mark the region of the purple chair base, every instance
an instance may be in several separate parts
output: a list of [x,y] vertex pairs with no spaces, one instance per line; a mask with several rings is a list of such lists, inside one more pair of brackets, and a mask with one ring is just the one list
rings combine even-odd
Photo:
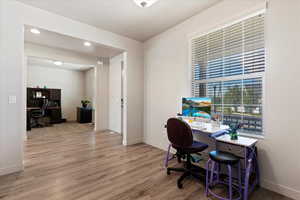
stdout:
[[173,154],[172,156],[170,152],[171,148],[171,144],[169,144],[168,149],[166,153],[166,156],[164,162],[164,167],[167,168],[168,168],[168,165],[169,161],[175,158]]

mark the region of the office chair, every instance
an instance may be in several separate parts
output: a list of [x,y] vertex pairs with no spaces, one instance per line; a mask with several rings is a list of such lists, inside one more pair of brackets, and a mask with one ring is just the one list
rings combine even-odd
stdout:
[[33,110],[31,113],[31,117],[33,120],[32,127],[42,127],[46,126],[46,123],[44,122],[42,123],[41,124],[40,119],[44,118],[46,114],[46,110],[48,105],[48,102],[45,102],[42,107],[41,109],[37,110]]
[[170,172],[173,171],[179,172],[183,172],[183,175],[178,179],[177,184],[178,188],[182,188],[183,187],[182,182],[186,177],[192,176],[196,178],[199,178],[199,168],[192,164],[192,158],[191,154],[201,152],[208,148],[208,145],[197,141],[194,141],[191,127],[185,122],[179,119],[175,118],[170,118],[167,122],[167,128],[168,138],[170,142],[172,147],[177,150],[177,154],[182,155],[186,158],[186,161],[184,165],[184,168],[174,168],[168,167],[167,170],[167,174],[170,175]]

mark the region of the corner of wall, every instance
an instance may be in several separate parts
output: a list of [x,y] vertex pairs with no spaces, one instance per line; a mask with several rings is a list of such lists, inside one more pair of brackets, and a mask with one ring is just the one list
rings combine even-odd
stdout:
[[24,170],[23,165],[11,165],[6,167],[0,168],[0,176],[14,173],[19,172]]

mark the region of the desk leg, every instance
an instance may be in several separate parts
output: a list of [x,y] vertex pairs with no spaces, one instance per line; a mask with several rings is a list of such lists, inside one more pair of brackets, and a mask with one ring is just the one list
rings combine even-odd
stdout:
[[[247,200],[248,198],[249,193],[250,193],[254,190],[256,186],[260,184],[260,174],[257,156],[256,149],[255,147],[251,148],[247,148],[246,151],[247,152],[246,155],[247,155],[245,159],[246,167],[244,185],[244,200]],[[254,182],[250,184],[250,175],[253,173],[255,173],[255,177],[256,175]]]
[[256,185],[260,186],[260,171],[259,166],[258,159],[257,155],[258,157],[257,150],[256,148],[255,151],[255,158],[254,162],[255,160],[255,165],[256,179]]
[[168,166],[168,162],[170,159],[170,154],[171,144],[169,144],[165,159],[164,163],[164,167],[167,168]]
[[247,160],[248,163],[246,169],[245,175],[244,188],[244,200],[247,200],[248,198],[249,191],[248,193],[249,187],[249,181],[251,170],[252,164],[252,160],[250,159],[249,161]]

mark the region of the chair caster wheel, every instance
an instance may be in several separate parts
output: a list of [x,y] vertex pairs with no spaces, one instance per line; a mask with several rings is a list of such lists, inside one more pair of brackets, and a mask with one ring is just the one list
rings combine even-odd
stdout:
[[182,189],[183,188],[183,184],[178,182],[177,181],[177,185],[179,189]]
[[170,170],[167,169],[167,175],[170,175],[171,174]]

